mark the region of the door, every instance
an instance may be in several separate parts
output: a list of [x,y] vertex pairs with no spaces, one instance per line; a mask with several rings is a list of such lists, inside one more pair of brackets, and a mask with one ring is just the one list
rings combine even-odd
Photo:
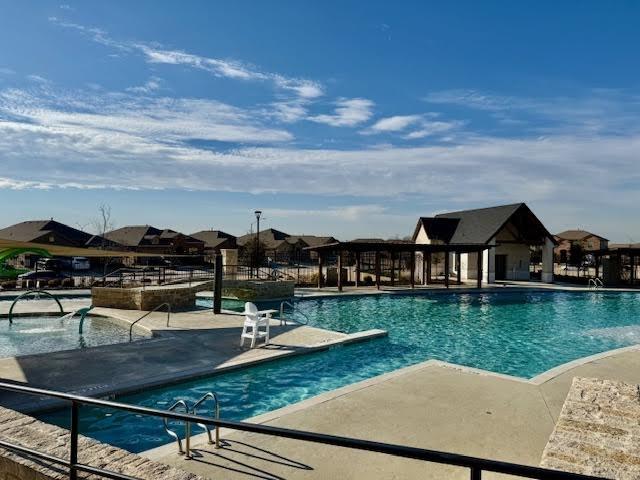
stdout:
[[495,254],[495,276],[496,280],[506,280],[507,268],[507,254]]

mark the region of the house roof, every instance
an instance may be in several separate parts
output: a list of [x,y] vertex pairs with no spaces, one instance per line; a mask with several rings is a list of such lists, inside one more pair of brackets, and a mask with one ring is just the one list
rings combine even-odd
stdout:
[[431,230],[437,239],[453,244],[474,244],[487,243],[499,233],[509,221],[517,222],[520,226],[529,228],[533,234],[545,236],[553,240],[552,236],[524,202],[478,209],[450,212],[439,214],[434,217],[421,217],[414,233],[414,241],[420,228],[424,226],[428,235]]
[[562,232],[555,235],[558,238],[563,240],[578,241],[583,240],[591,236],[598,238],[602,240],[607,240],[607,239],[599,235],[584,230],[576,229],[574,230],[567,230]]
[[205,242],[206,247],[211,248],[216,248],[226,243],[232,247],[236,247],[236,237],[228,233],[222,231],[216,230],[204,230],[191,234],[190,236],[199,240]]
[[[291,235],[290,234],[271,228],[263,230],[260,231],[260,241],[268,245],[271,242],[284,240]],[[256,237],[256,233],[249,233],[236,238],[239,245],[243,245]]]
[[[21,222],[0,230],[0,238],[24,242],[33,242],[38,240],[45,236],[52,234],[57,238],[55,244],[71,246],[102,246],[102,237],[85,232],[54,220],[36,220]],[[114,242],[110,242],[110,246],[117,246]]]
[[107,239],[115,241],[126,246],[139,246],[147,236],[157,236],[161,234],[162,230],[153,227],[149,225],[132,225],[119,228],[106,233],[105,236]]

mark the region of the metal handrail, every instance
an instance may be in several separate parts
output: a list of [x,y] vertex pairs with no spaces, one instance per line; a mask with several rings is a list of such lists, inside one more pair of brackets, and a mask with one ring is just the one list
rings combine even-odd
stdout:
[[[291,308],[295,310],[295,305],[292,303],[288,301],[283,301],[280,305],[280,313],[279,317],[281,321],[281,326],[282,324],[283,319],[284,321],[284,306],[287,305],[291,307]],[[299,313],[306,319],[306,323],[302,322],[299,321],[292,317],[291,319],[292,321],[301,325],[307,325],[310,321],[309,317],[303,312]]]
[[[165,417],[163,420],[165,430],[168,435],[176,439],[178,446],[179,454],[184,454],[185,452],[182,447],[182,441],[179,435],[173,430],[169,428],[169,419]],[[180,406],[184,408],[185,413],[189,414],[189,408],[187,403],[183,400],[178,400],[172,405],[168,409],[168,411],[174,411]],[[188,431],[185,433],[189,433]]]
[[[191,414],[197,415],[197,408],[207,400],[211,398],[214,402],[214,407],[213,411],[215,420],[220,418],[220,404],[218,396],[215,392],[208,392],[200,398],[193,406],[191,410]],[[215,426],[215,441],[213,440],[211,435],[211,431],[208,425],[200,423],[197,423],[198,426],[205,430],[207,434],[209,444],[215,444],[215,448],[220,448],[219,428]],[[186,450],[189,451],[189,448]]]
[[8,317],[9,323],[12,324],[13,322],[13,311],[15,304],[23,298],[30,295],[38,295],[43,294],[53,299],[57,304],[60,310],[60,314],[64,314],[64,310],[58,298],[54,295],[44,290],[36,289],[34,290],[29,290],[23,293],[13,300],[9,310]]
[[151,314],[157,311],[161,308],[167,306],[167,321],[166,326],[169,327],[170,318],[171,312],[171,305],[168,303],[162,303],[150,311],[147,312],[136,320],[131,323],[129,332],[130,342],[132,339],[132,333],[134,325]]
[[594,290],[595,289],[596,289],[604,287],[604,284],[600,278],[596,277],[592,278],[590,278],[588,282],[588,286],[591,290],[592,285]]
[[392,455],[398,457],[456,466],[469,469],[471,480],[480,479],[482,472],[486,471],[542,480],[607,480],[602,477],[592,476],[494,460],[420,448],[291,429],[262,424],[218,419],[133,405],[3,382],[0,382],[0,389],[18,393],[55,398],[71,402],[70,442],[69,460],[63,459],[32,449],[0,440],[0,447],[41,460],[45,460],[69,468],[69,480],[77,480],[77,473],[81,471],[116,480],[140,480],[123,474],[91,466],[78,462],[79,410],[80,405],[89,405],[125,411],[137,414],[204,424],[236,430],[322,444]]

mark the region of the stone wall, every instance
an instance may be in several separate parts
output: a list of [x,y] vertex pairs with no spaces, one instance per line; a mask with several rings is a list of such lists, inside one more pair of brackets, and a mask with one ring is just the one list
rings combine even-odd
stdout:
[[197,292],[212,289],[212,282],[200,282],[191,286],[156,286],[127,288],[105,287],[92,287],[92,304],[97,307],[150,311],[163,303],[169,303],[174,310],[194,307]]
[[[80,435],[78,459],[82,463],[146,480],[201,480],[201,477],[147,459],[115,447],[81,436]],[[0,438],[5,441],[36,450],[59,458],[68,459],[70,436],[68,431],[14,411],[0,407]],[[59,480],[68,479],[68,472],[66,468],[38,460],[33,460],[23,455],[10,452],[0,448],[0,480]],[[98,478],[80,472],[77,476],[81,479]]]
[[224,279],[223,284],[222,293],[223,297],[245,301],[274,300],[290,298],[294,296],[295,281],[267,281],[245,280],[230,280]]

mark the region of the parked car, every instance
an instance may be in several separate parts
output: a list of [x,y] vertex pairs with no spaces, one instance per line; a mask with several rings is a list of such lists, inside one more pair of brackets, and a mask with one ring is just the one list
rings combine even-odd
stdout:
[[32,271],[21,274],[17,277],[18,281],[24,285],[24,282],[29,281],[47,281],[55,279],[63,280],[70,277],[64,275],[57,271],[49,270],[39,270],[37,271]]
[[88,258],[84,257],[73,257],[71,260],[71,269],[75,271],[82,271],[89,270],[90,268],[90,262]]
[[44,271],[51,271],[58,272],[64,269],[64,265],[62,261],[57,259],[49,258],[42,258],[37,260],[37,269]]

